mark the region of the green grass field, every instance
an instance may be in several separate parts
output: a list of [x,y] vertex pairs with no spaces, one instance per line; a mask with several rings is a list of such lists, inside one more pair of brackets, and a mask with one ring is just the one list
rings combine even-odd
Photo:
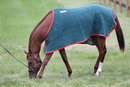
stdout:
[[[49,63],[46,68],[42,79],[32,79],[30,80],[28,76],[28,69],[22,65],[14,59],[1,47],[0,48],[0,87],[130,87],[130,18],[126,17],[126,14],[124,9],[122,14],[120,14],[118,8],[116,12],[119,19],[124,33],[126,45],[126,49],[124,54],[119,51],[119,49],[116,37],[115,32],[111,32],[113,33],[107,39],[107,44],[108,52],[107,52],[103,67],[103,70],[99,77],[96,77],[93,73],[94,68],[93,68],[98,56],[98,52],[96,47],[95,46],[83,45],[76,45],[66,48],[69,62],[71,66],[73,71],[71,79],[67,77],[67,73],[68,74],[65,66],[59,54],[59,52],[55,52]],[[25,55],[23,50],[28,48],[28,42],[30,34],[33,29],[36,25],[45,15],[49,10],[56,8],[61,8],[66,7],[66,8],[83,6],[86,5],[91,4],[98,3],[98,0],[0,0],[0,43],[4,45],[9,51],[21,61],[25,63],[26,65],[26,55]],[[44,59],[44,55],[42,55],[42,47],[41,49],[41,53],[40,53],[42,61]]]

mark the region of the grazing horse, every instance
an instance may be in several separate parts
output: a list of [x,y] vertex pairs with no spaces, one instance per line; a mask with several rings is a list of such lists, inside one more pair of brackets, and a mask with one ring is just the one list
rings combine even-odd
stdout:
[[[68,71],[68,76],[71,76],[72,72],[72,70],[67,59],[67,56],[65,51],[65,47],[75,44],[79,44],[90,43],[85,41],[91,40],[92,44],[96,46],[99,52],[99,56],[94,67],[94,72],[97,76],[101,72],[104,59],[105,55],[107,51],[106,44],[106,36],[107,38],[114,29],[115,29],[117,37],[120,50],[124,51],[125,47],[125,44],[123,35],[121,27],[118,19],[114,11],[111,9],[107,7],[99,5],[90,5],[84,7],[68,9],[59,9],[51,10],[37,25],[33,30],[30,36],[28,52],[25,49],[24,51],[27,55],[27,61],[29,70],[28,70],[30,79],[31,78],[35,78],[33,77],[41,78],[43,74],[45,67],[55,51],[59,50],[59,52],[65,64]],[[41,60],[39,54],[41,46],[41,45],[43,41],[45,41],[44,50],[43,49],[43,54],[46,54],[44,59],[43,62]],[[61,33],[57,33],[56,28],[59,29],[60,27],[60,29],[64,28],[63,30],[59,30],[57,31]],[[40,70],[38,77],[37,74],[39,70]],[[70,35],[72,34],[73,32],[75,36]],[[89,11],[85,13],[86,10]],[[98,33],[99,29],[101,31]],[[55,35],[59,35],[59,37],[58,37]],[[89,17],[86,16],[89,14]],[[56,23],[57,21],[58,19],[58,23]],[[62,38],[59,40],[57,39]],[[41,67],[41,71],[40,69],[40,66]],[[70,31],[71,33],[68,32]],[[88,32],[88,37],[87,35]],[[82,12],[82,16],[81,14]],[[108,32],[107,30],[108,28]],[[51,43],[52,41],[52,45]],[[50,43],[50,47],[49,45]]]

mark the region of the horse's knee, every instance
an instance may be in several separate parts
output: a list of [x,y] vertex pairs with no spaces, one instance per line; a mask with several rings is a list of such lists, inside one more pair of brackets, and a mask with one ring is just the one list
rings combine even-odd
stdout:
[[107,51],[105,48],[104,50],[100,51],[100,55],[105,55]]
[[105,47],[104,52],[105,55],[107,53],[107,49]]

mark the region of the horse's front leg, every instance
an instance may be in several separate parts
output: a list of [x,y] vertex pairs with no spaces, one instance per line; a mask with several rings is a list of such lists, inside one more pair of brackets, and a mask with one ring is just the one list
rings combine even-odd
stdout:
[[38,79],[42,77],[45,67],[48,63],[48,62],[50,59],[53,53],[49,53],[48,55],[47,53],[42,63],[42,66],[39,74],[37,78],[38,78]]
[[72,73],[72,70],[68,62],[66,53],[64,48],[60,50],[59,51],[64,62],[68,71],[68,76],[70,77]]

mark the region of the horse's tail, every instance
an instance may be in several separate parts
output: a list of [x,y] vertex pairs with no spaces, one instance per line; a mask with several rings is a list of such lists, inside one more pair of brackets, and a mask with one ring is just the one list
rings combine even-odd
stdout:
[[118,41],[119,46],[121,51],[123,51],[124,53],[125,45],[124,36],[122,30],[118,19],[116,15],[116,19],[115,20],[117,24],[117,27],[115,29]]

